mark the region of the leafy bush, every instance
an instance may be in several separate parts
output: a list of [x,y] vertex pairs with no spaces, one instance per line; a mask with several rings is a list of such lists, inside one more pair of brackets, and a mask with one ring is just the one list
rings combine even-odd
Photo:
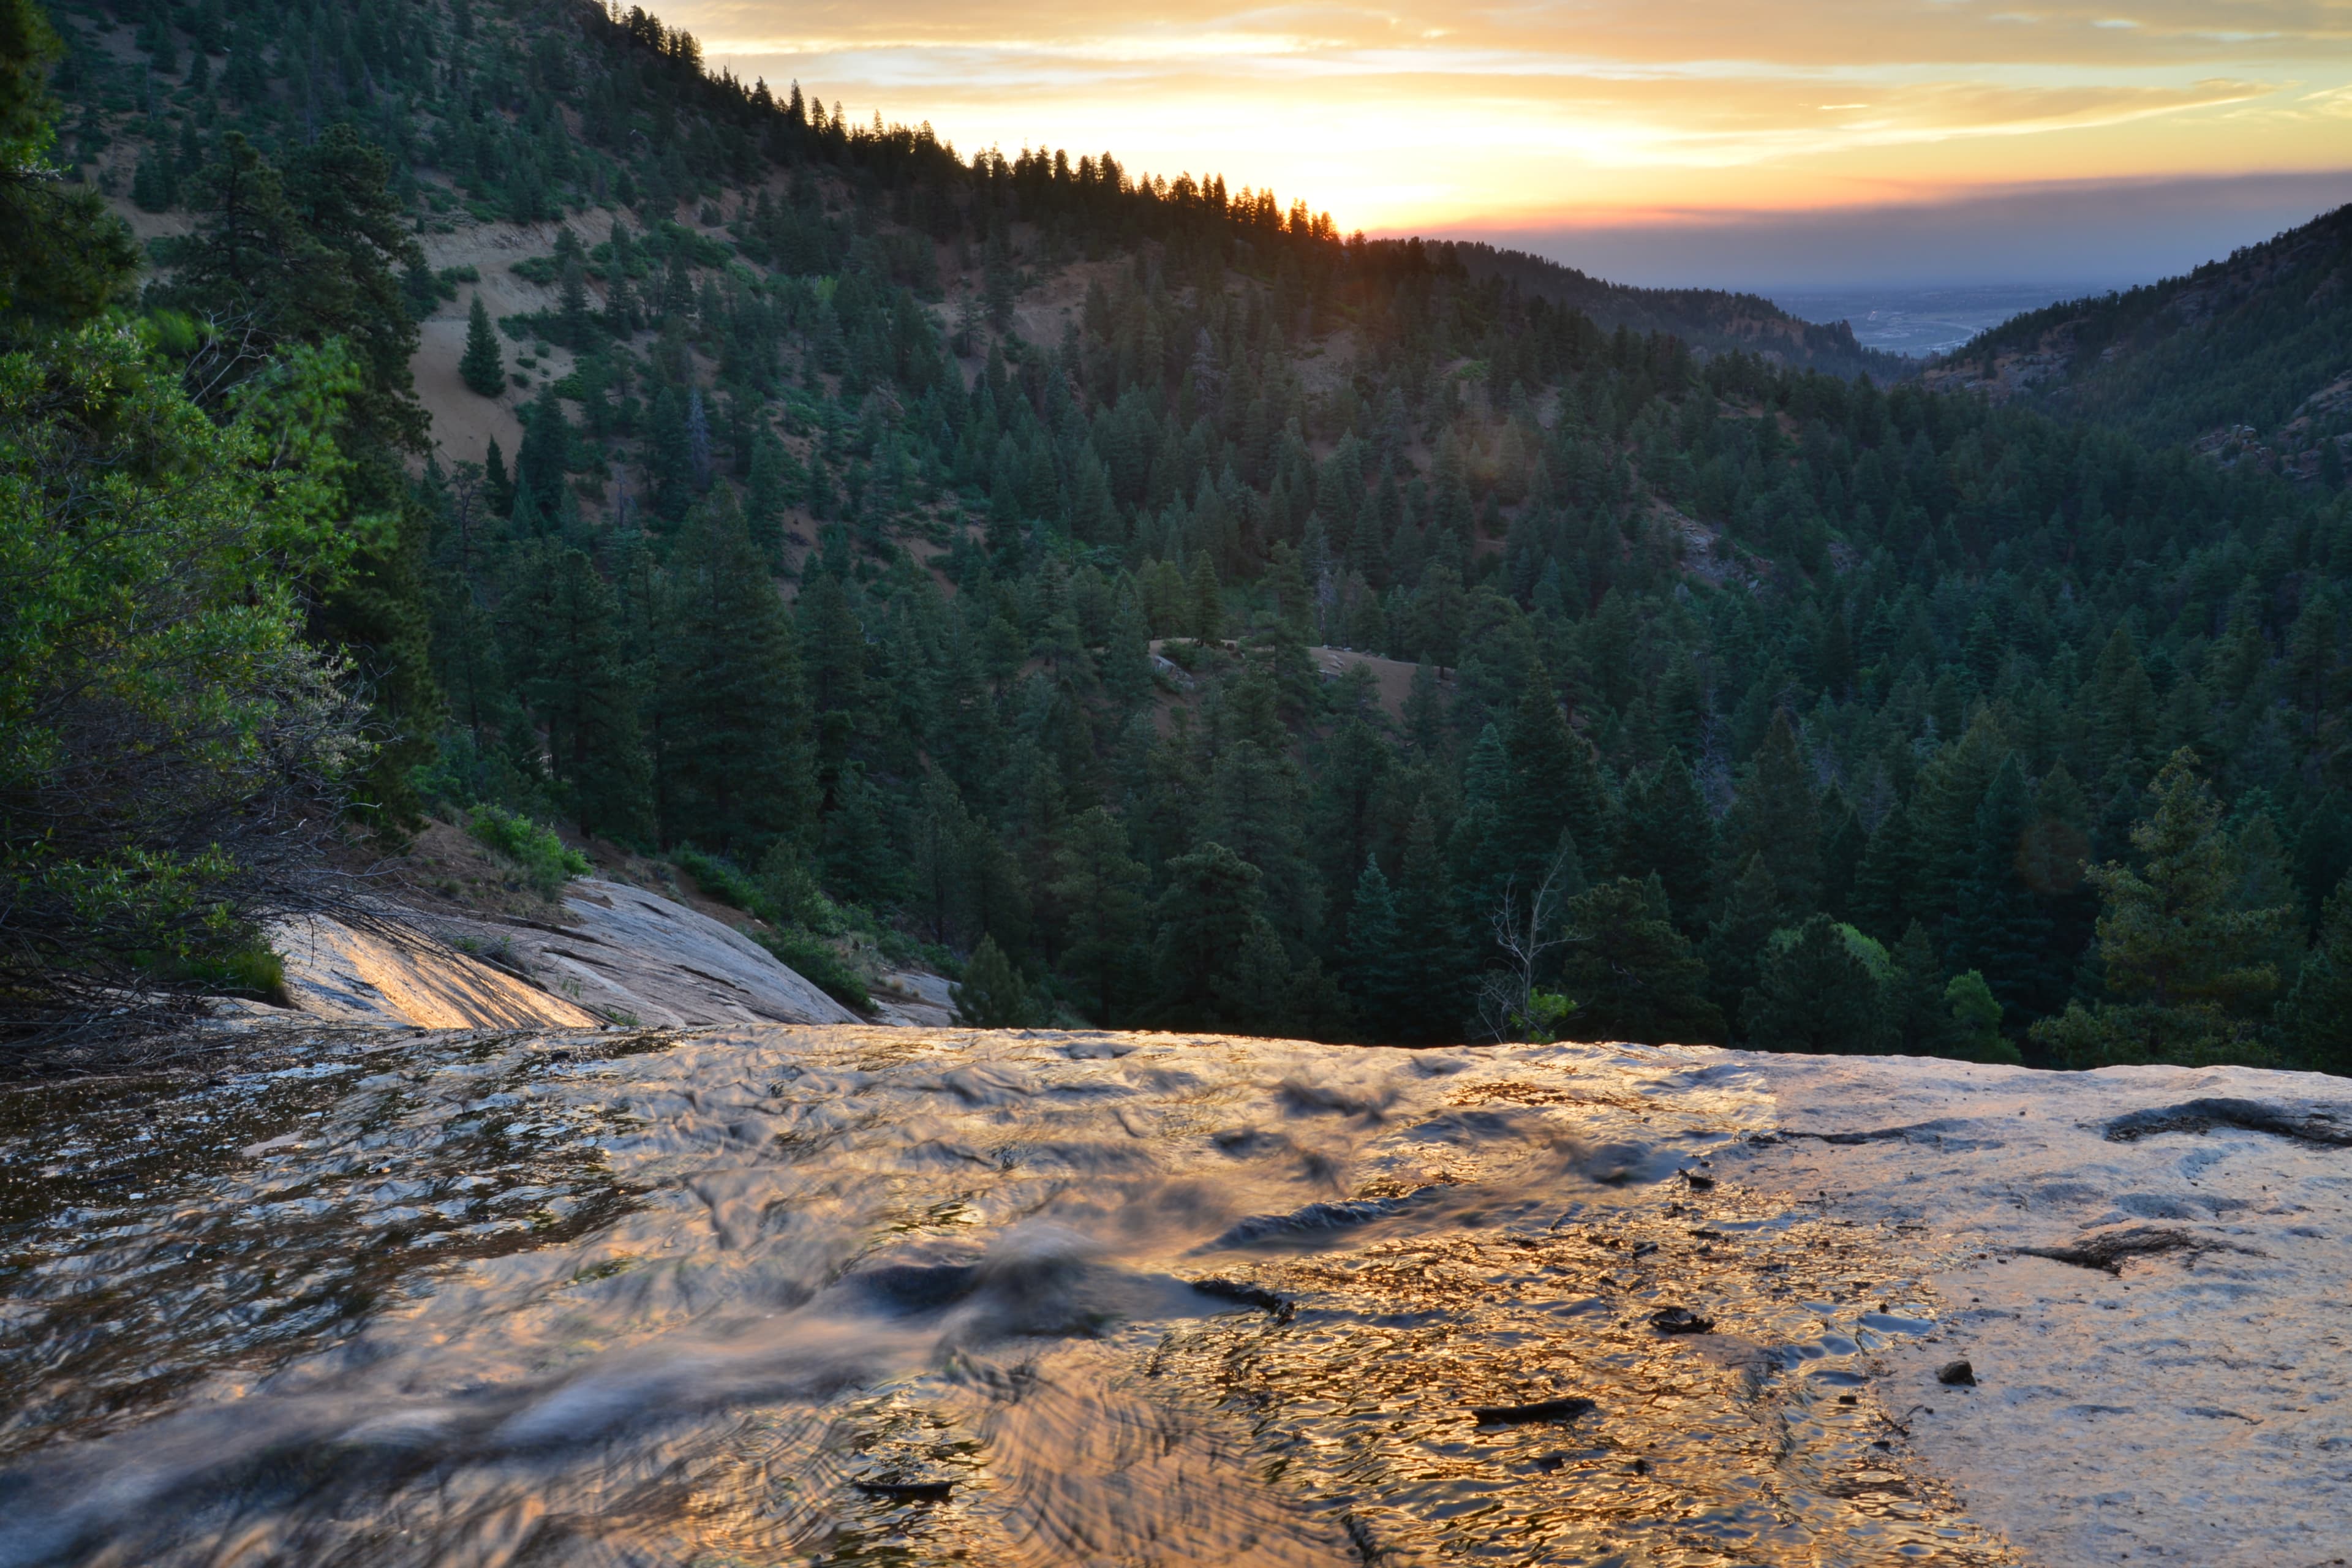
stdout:
[[730,860],[684,846],[672,856],[676,864],[691,875],[707,896],[769,921],[774,930],[751,934],[785,964],[838,1001],[862,1011],[871,1008],[871,997],[864,981],[826,937],[841,931],[842,912],[816,887],[796,858],[781,846],[766,858],[757,880]]
[[986,1028],[1019,1027],[1034,1023],[1037,1010],[1027,984],[992,939],[984,935],[966,965],[962,982],[950,988],[959,1020],[970,1026]]
[[871,1009],[871,997],[862,979],[827,940],[803,927],[786,926],[754,935],[780,961],[838,1001],[862,1012]]
[[265,946],[257,943],[207,957],[190,958],[177,966],[177,977],[193,984],[207,994],[249,998],[288,1007],[293,1004],[286,988],[283,959]]
[[0,1033],[105,1018],[128,1030],[152,1010],[121,998],[203,986],[179,965],[240,951],[309,872],[313,842],[338,813],[344,781],[369,760],[356,707],[338,689],[335,662],[301,640],[303,581],[335,581],[349,555],[333,433],[358,374],[341,350],[293,352],[241,394],[226,424],[209,419],[150,358],[146,335],[121,323],[100,323],[0,360]]
[[533,887],[543,895],[552,896],[569,878],[586,875],[592,867],[585,856],[565,845],[551,828],[494,805],[479,805],[470,812],[467,827],[475,838],[521,870]]
[[752,879],[731,862],[688,846],[679,847],[671,858],[677,865],[692,876],[707,897],[771,921],[778,918],[773,902]]

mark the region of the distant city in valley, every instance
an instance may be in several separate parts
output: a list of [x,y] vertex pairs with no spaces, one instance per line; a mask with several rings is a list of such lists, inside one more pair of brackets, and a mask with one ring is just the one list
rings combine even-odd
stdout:
[[2063,300],[2101,294],[2123,285],[2105,282],[1984,285],[1912,289],[1863,288],[1766,291],[1766,297],[1798,319],[1822,324],[1848,321],[1863,347],[1919,358],[1951,352],[1981,333],[2018,315]]

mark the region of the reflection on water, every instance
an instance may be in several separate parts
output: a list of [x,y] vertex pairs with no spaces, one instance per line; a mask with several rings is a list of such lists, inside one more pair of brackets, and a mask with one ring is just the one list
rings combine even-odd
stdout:
[[1864,1237],[1742,1192],[1734,1152],[1763,1126],[1764,1103],[1720,1058],[1570,1047],[1411,1054],[1167,1037],[772,1028],[686,1035],[556,1034],[314,1043],[273,1067],[205,1082],[112,1082],[0,1097],[0,1563],[499,1565],[1433,1563],[1458,1562],[1690,1565],[2009,1562],[1915,1468],[1872,1389],[1874,1348],[1933,1326],[1934,1304],[1872,1269]]

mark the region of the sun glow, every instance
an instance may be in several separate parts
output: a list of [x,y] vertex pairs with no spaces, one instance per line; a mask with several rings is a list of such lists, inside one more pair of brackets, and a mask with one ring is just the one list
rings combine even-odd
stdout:
[[845,102],[856,120],[927,121],[958,146],[1113,148],[1129,167],[1164,174],[1213,173],[1305,198],[1350,228],[1592,220],[1663,208],[1771,210],[1923,199],[2035,180],[2128,180],[2341,166],[2342,119],[2352,98],[2352,29],[2294,0],[2252,0],[2232,7],[2231,30],[2214,31],[2210,5],[2168,0],[2129,13],[2068,3],[2026,15],[1948,4],[1699,4],[1661,8],[1622,0],[1477,9],[1312,4],[1248,9],[938,4],[938,0],[788,8],[776,0],[689,0],[669,17],[698,33],[711,63]]

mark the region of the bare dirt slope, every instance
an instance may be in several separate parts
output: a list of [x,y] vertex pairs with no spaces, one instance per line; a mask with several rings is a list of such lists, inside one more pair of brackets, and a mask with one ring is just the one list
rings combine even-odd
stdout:
[[[484,460],[488,442],[495,437],[511,464],[522,434],[515,405],[530,394],[510,384],[498,398],[484,398],[463,384],[457,371],[466,345],[471,300],[478,295],[493,319],[551,309],[556,291],[512,274],[512,263],[552,252],[558,226],[493,223],[461,226],[453,234],[419,237],[434,270],[470,266],[480,275],[478,282],[458,284],[455,301],[445,300],[420,327],[420,346],[411,363],[417,395],[432,420],[432,443],[444,464]],[[612,221],[607,213],[594,210],[566,221],[588,247],[608,238]],[[530,374],[539,385],[570,374],[572,355],[550,344],[551,351]],[[510,374],[517,370],[518,344],[501,333],[500,345]]]

